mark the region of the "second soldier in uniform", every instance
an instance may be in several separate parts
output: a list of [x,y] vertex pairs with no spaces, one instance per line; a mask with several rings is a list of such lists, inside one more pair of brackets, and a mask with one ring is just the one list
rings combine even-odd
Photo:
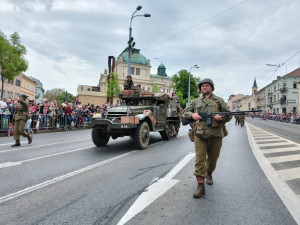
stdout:
[[32,140],[32,137],[24,130],[26,123],[29,118],[28,110],[29,106],[29,104],[27,100],[26,100],[28,96],[24,94],[20,95],[18,100],[16,112],[14,116],[14,134],[13,132],[14,140],[16,141],[14,145],[10,146],[12,147],[16,147],[21,145],[20,142],[20,136],[27,137],[28,141],[28,144],[31,144]]

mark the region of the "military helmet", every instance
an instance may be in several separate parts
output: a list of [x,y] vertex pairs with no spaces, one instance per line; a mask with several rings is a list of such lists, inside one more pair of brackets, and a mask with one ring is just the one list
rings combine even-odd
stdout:
[[27,95],[23,94],[19,95],[25,99],[28,97]]
[[214,91],[214,84],[212,80],[208,78],[204,78],[206,79],[202,79],[199,84],[199,88],[201,91],[201,85],[204,83],[209,83],[212,87]]

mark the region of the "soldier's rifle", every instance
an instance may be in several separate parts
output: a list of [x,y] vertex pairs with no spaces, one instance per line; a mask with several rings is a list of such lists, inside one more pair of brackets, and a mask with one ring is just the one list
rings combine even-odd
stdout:
[[[251,113],[262,112],[262,110],[251,110],[249,111],[244,111],[226,112],[219,112],[207,113],[203,113],[199,112],[198,114],[202,119],[199,121],[205,121],[206,123],[206,125],[210,126],[212,124],[212,120],[213,116],[218,114],[222,116],[223,117],[227,116],[240,115],[244,115],[248,113]],[[188,119],[182,118],[182,123],[184,126],[189,124],[195,121],[194,119]]]

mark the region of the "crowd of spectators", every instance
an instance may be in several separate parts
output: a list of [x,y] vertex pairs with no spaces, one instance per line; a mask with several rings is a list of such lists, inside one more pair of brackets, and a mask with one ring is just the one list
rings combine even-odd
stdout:
[[[58,105],[56,100],[50,100],[44,99],[42,103],[37,104],[35,100],[29,100],[29,113],[31,118],[28,120],[25,129],[31,133],[35,130],[42,129],[66,129],[72,127],[82,127],[84,123],[93,117],[97,113],[102,113],[108,109],[116,106],[113,106],[115,105],[111,105],[107,102],[101,105],[97,105],[88,103],[87,105],[83,105],[78,101],[74,102],[72,101],[63,103]],[[13,127],[13,116],[17,107],[17,103],[18,99],[13,99],[3,98],[0,102],[0,131],[5,131],[12,127]],[[117,106],[120,106],[119,102],[117,102]]]
[[263,119],[264,120],[271,120],[280,122],[296,124],[300,124],[300,113],[295,113],[296,112],[292,113],[284,113],[280,114],[272,113],[268,113],[252,114],[247,115],[250,116]]

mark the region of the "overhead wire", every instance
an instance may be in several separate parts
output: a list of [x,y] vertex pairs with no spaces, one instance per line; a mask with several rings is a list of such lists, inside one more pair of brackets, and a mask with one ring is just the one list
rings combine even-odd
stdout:
[[185,32],[198,26],[215,18],[221,15],[226,13],[227,12],[232,10],[237,7],[238,7],[243,4],[251,0],[245,0],[223,11],[202,21],[201,22],[187,28],[164,39],[157,41],[150,45],[142,49],[144,50],[150,48],[155,45],[157,44],[165,41],[175,37]]
[[[299,53],[300,53],[300,51],[298,51],[295,53],[289,58],[284,62],[281,64],[280,63],[277,69],[276,67],[276,69],[265,81],[263,86],[267,83],[272,76],[281,68],[282,68],[283,64],[284,65],[293,58]],[[262,75],[264,73],[263,71]]]

